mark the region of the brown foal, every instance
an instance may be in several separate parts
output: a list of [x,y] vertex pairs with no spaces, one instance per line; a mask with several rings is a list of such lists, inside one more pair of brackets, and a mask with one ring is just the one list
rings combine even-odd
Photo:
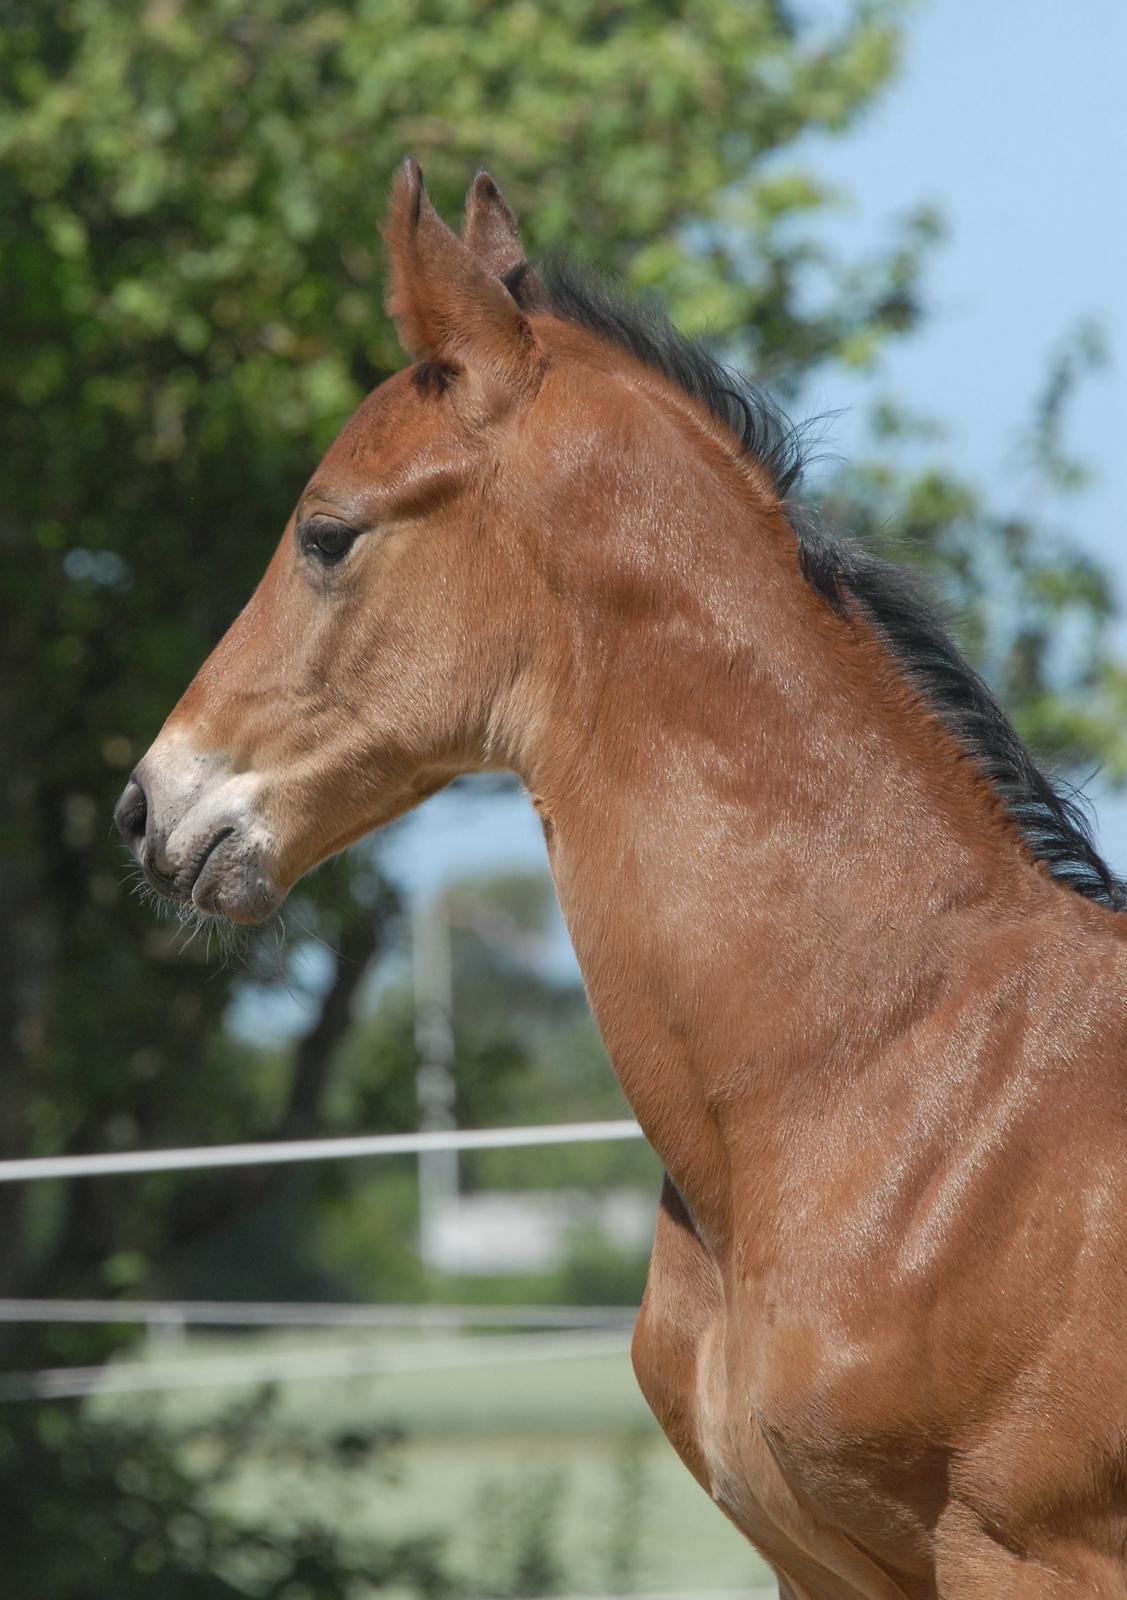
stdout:
[[410,161],[396,179],[388,224],[392,313],[413,364],[368,396],[315,472],[256,592],[176,707],[121,798],[117,820],[155,888],[206,913],[256,922],[314,865],[469,770],[514,770],[541,815],[555,881],[600,1028],[626,1093],[668,1173],[633,1357],[644,1394],[693,1475],[773,1565],[789,1600],[1127,1596],[1127,1164],[1124,1159],[1126,936],[1123,891],[976,678],[896,571],[809,528],[785,501],[798,464],[793,440],[768,405],[671,332],[561,269],[539,276],[526,262],[511,213],[487,175],[474,180],[461,239],[438,218]]

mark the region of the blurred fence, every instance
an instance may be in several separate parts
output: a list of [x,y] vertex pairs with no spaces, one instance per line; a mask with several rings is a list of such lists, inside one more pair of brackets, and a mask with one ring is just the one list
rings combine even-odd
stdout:
[[[0,1299],[0,1322],[143,1324],[152,1335],[180,1334],[190,1327],[405,1329],[443,1331],[523,1329],[541,1331],[497,1336],[470,1352],[462,1341],[443,1347],[415,1342],[371,1348],[348,1347],[130,1365],[72,1367],[0,1374],[0,1400],[77,1397],[100,1393],[153,1392],[181,1388],[427,1370],[623,1353],[636,1310],[625,1307],[473,1307],[214,1302]],[[423,1154],[432,1152],[536,1147],[634,1139],[643,1136],[635,1121],[622,1120],[473,1130],[448,1129],[412,1133],[35,1158],[0,1162],[0,1182],[32,1181]]]
[[[99,1416],[124,1415],[145,1395],[155,1417],[175,1417],[178,1405],[220,1416],[225,1389],[269,1385],[286,1394],[284,1423],[313,1435],[332,1417],[404,1420],[414,1453],[404,1515],[420,1530],[445,1515],[458,1570],[474,1571],[474,1552],[462,1547],[483,1493],[500,1502],[522,1539],[537,1536],[538,1496],[551,1489],[565,1583],[579,1579],[590,1596],[619,1590],[592,1580],[574,1551],[591,1553],[613,1523],[616,1538],[636,1541],[633,1595],[655,1600],[749,1600],[775,1592],[756,1588],[768,1574],[744,1542],[689,1485],[630,1381],[627,1360],[635,1305],[372,1304],[278,1301],[43,1299],[0,1299],[0,1324],[136,1325],[149,1335],[121,1360],[0,1373],[0,1401],[75,1399],[90,1402]],[[531,1148],[639,1139],[635,1121],[604,1121],[471,1130],[431,1129],[415,1133],[34,1158],[0,1163],[0,1182],[23,1182],[411,1155],[422,1165],[432,1152]]]
[[634,1121],[622,1120],[475,1130],[456,1129],[388,1135],[357,1136],[146,1151],[128,1151],[100,1154],[29,1158],[0,1162],[0,1182],[29,1181],[231,1167],[410,1154],[559,1145],[641,1138],[643,1132]]
[[[212,1359],[149,1361],[143,1365],[70,1367],[0,1375],[0,1400],[83,1397],[95,1394],[158,1392],[185,1388],[456,1369],[489,1365],[573,1359],[626,1352],[636,1313],[635,1307],[390,1305],[305,1303],[56,1300],[0,1300],[0,1322],[143,1325],[154,1340],[171,1339],[191,1328],[325,1329],[408,1330],[431,1333],[488,1330],[499,1335],[470,1350],[464,1341],[384,1343],[375,1347],[299,1350]],[[514,1338],[501,1330],[527,1330]]]

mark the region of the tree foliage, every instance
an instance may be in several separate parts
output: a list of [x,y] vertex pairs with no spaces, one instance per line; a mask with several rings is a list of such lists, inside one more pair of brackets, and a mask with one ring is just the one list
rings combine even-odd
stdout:
[[[9,224],[3,290],[6,509],[0,514],[12,606],[3,686],[11,922],[16,1072],[5,1082],[5,1149],[112,1146],[297,1130],[289,1097],[267,1109],[232,1069],[220,1026],[230,989],[197,946],[184,949],[176,930],[137,914],[106,822],[114,794],[206,651],[246,597],[316,456],[364,391],[401,361],[382,309],[378,220],[389,175],[406,148],[421,157],[439,203],[456,209],[473,165],[488,155],[524,214],[534,250],[565,242],[642,283],[662,282],[683,318],[709,321],[721,337],[754,330],[748,353],[797,370],[914,313],[914,256],[895,249],[862,288],[844,282],[817,313],[801,308],[798,278],[813,249],[794,224],[826,202],[815,179],[782,159],[800,134],[845,128],[889,75],[896,52],[895,10],[868,4],[847,15],[837,35],[812,40],[778,4],[495,6],[447,1],[310,8],[278,0],[255,6],[62,0],[50,6],[9,6],[0,133],[0,190]],[[52,1240],[65,1238],[68,1280],[93,1286],[105,1258],[160,1238],[164,1208],[142,1184],[129,1193],[69,1191]],[[385,891],[359,863],[317,882],[288,918],[357,942],[347,956],[363,966]],[[16,1242],[15,1282],[60,1281],[51,1249],[36,1263]],[[295,1087],[308,1123],[318,1108]]]

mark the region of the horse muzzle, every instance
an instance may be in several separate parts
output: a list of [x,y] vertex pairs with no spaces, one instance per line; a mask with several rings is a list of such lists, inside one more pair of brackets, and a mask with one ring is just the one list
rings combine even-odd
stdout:
[[152,888],[169,900],[202,913],[245,924],[261,922],[277,908],[283,897],[270,866],[271,840],[253,805],[258,780],[253,773],[233,771],[221,756],[195,754],[178,740],[174,748],[162,750],[160,739],[129,780],[115,808],[114,821]]

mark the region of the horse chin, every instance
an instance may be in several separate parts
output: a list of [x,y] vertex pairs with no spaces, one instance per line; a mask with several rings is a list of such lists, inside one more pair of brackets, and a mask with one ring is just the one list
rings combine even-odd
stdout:
[[237,838],[233,836],[219,844],[210,852],[191,889],[191,904],[202,914],[241,925],[253,925],[263,922],[279,908],[284,896],[256,850],[241,848]]
[[177,853],[178,858],[170,858],[166,847],[160,867],[143,851],[140,859],[146,880],[159,895],[185,911],[194,911],[203,916],[240,925],[253,925],[265,921],[285,899],[257,841],[230,824]]

